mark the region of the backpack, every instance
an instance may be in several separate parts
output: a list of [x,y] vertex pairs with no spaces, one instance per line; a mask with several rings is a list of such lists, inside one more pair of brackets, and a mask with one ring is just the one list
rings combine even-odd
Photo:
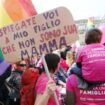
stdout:
[[38,69],[35,69],[31,68],[27,70],[23,73],[21,81],[22,85],[22,89],[20,91],[20,105],[34,105],[35,99],[35,87],[37,80],[39,76],[39,72]]

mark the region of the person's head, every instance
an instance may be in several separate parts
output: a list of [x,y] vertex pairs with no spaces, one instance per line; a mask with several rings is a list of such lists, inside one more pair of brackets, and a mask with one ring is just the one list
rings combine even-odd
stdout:
[[25,71],[27,67],[26,61],[24,60],[23,60],[19,62],[17,66],[18,66],[17,69],[23,71]]
[[45,55],[45,60],[50,73],[55,73],[55,72],[58,68],[59,66],[60,58],[57,54],[51,53]]
[[71,50],[72,51],[68,51],[66,55],[66,62],[69,66],[72,65],[72,64],[75,60],[75,52]]
[[68,46],[66,46],[66,47],[61,49],[60,55],[62,59],[66,60],[66,56],[67,52],[68,51],[72,48]]
[[102,34],[102,33],[99,29],[93,28],[95,29],[92,29],[86,32],[85,37],[85,42],[86,44],[99,43],[101,42]]

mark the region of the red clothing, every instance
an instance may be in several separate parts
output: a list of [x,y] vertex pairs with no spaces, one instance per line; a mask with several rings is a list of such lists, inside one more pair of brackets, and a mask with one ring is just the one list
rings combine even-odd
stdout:
[[25,71],[22,76],[22,82],[21,80],[22,84],[22,88],[20,92],[21,100],[21,105],[34,105],[35,97],[35,92],[34,91],[35,85],[39,75],[38,70],[33,69],[35,70],[29,69]]
[[65,62],[67,61],[61,58],[60,62],[60,66],[67,72],[69,68],[68,64]]

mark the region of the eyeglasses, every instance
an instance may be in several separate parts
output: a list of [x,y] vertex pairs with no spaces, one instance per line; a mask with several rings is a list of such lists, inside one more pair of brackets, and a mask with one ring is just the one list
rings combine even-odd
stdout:
[[25,64],[19,64],[19,66],[23,67],[27,65]]

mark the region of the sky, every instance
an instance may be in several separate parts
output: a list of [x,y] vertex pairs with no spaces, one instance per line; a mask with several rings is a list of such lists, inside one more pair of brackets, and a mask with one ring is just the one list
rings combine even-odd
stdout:
[[32,0],[33,3],[38,13],[42,13],[47,11],[51,9],[53,9],[60,6],[63,6],[69,9],[73,16],[74,20],[85,19],[93,16],[97,17],[95,16],[104,16],[105,14],[105,0]]

